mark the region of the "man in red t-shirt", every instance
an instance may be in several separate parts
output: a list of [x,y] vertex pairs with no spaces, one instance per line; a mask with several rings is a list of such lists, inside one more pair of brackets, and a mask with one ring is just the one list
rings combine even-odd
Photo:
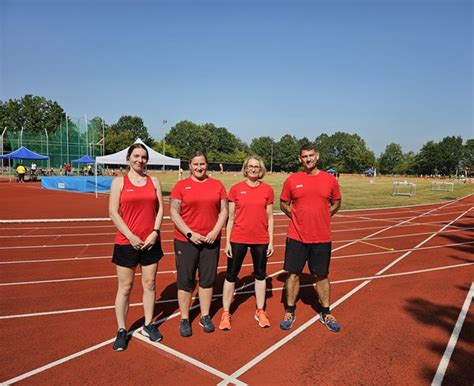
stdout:
[[340,331],[340,326],[330,311],[330,283],[328,277],[331,252],[330,218],[339,210],[341,203],[341,196],[337,180],[331,175],[317,168],[319,154],[312,144],[301,146],[299,160],[304,170],[294,173],[288,177],[284,183],[280,199],[280,208],[290,219],[287,235],[284,269],[289,273],[286,282],[286,305],[284,318],[280,323],[280,328],[286,330],[291,329],[296,319],[295,312],[295,305],[300,285],[300,275],[307,261],[311,274],[315,277],[320,306],[320,321],[330,330],[336,332]]

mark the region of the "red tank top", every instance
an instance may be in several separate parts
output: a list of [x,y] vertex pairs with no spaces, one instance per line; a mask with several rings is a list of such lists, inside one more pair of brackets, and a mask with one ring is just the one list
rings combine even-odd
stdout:
[[[153,230],[158,207],[158,202],[154,185],[151,177],[147,176],[147,180],[145,185],[141,187],[134,186],[126,174],[123,178],[123,186],[120,195],[119,208],[119,212],[122,218],[130,230],[144,241]],[[115,240],[115,244],[125,245],[130,244],[129,240],[118,230]]]

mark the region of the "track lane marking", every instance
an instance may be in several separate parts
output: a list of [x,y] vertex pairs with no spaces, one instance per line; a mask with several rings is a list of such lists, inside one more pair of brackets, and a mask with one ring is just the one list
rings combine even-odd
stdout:
[[[271,354],[312,325],[320,319],[319,314],[309,320],[290,334],[271,346],[248,362],[232,374],[231,375],[232,379],[237,380],[241,375],[245,373]],[[330,305],[331,309],[335,308],[349,298],[358,292],[373,281],[369,279],[360,284],[345,295],[332,304]],[[373,276],[379,276],[398,263],[412,252],[407,252],[389,264],[381,270],[380,270]],[[416,248],[429,241],[445,228],[449,225],[446,226],[421,242],[414,248]],[[453,223],[470,211],[472,207],[461,214],[449,223]],[[227,385],[230,383],[224,381],[218,384],[220,386]]]
[[[423,269],[412,271],[401,272],[393,274],[388,274],[377,276],[369,276],[336,280],[331,282],[332,285],[361,281],[365,280],[382,279],[437,271],[442,270],[467,267],[473,265],[474,265],[474,262],[470,263],[463,263],[445,266]],[[24,314],[8,315],[0,316],[0,320],[5,319],[10,319],[42,316],[63,314],[81,312],[108,310],[113,309],[115,305],[111,305],[107,306],[103,306],[83,308],[40,312]],[[236,289],[233,294],[237,296],[242,295],[253,294],[255,290],[249,291],[241,291],[240,289]],[[172,299],[158,300],[154,304],[160,304],[173,303],[177,302],[177,298]],[[266,289],[266,292],[270,293],[274,291],[281,291],[286,287],[283,286]],[[128,307],[135,307],[142,306],[144,303],[131,303]],[[300,288],[314,287],[314,283],[312,284],[304,284],[300,285]],[[214,294],[212,298],[221,298],[223,294]],[[196,296],[192,297],[192,302],[199,298]]]
[[458,340],[464,321],[466,317],[474,295],[474,282],[472,282],[469,290],[462,307],[447,345],[440,362],[435,375],[431,384],[433,386],[441,386],[448,366]]

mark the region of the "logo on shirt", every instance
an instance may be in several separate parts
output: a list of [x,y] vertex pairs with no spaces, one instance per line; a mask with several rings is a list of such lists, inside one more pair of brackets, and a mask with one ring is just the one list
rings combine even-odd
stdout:
[[126,192],[134,192],[134,189],[126,189]]
[[240,194],[247,194],[247,191],[241,191]]
[[294,187],[296,188],[303,188],[304,185],[303,184],[299,184]]
[[184,189],[187,190],[191,190],[191,186],[185,186]]

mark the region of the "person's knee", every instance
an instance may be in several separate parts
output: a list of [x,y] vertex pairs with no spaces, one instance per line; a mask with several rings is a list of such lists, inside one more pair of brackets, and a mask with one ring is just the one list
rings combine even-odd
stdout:
[[328,275],[326,274],[313,274],[316,283],[321,282],[327,280],[328,280]]
[[129,296],[132,290],[133,286],[133,282],[121,282],[120,284],[119,282],[118,293],[121,294],[123,296]]
[[146,291],[155,291],[155,279],[153,278],[151,279],[143,279],[142,282],[143,290]]
[[287,281],[292,282],[298,282],[300,278],[300,275],[297,273],[289,273],[287,277]]
[[214,286],[215,280],[216,279],[214,275],[213,277],[202,278],[202,280],[200,277],[199,283],[199,287],[205,289],[211,288]]
[[181,290],[187,292],[192,292],[194,289],[195,285],[195,281],[193,280],[178,280],[177,285],[178,290]]
[[231,271],[227,271],[225,280],[226,279],[229,283],[235,283],[237,278],[237,276],[235,272]]
[[256,271],[254,275],[255,276],[255,280],[262,281],[266,279],[266,272],[264,271]]

